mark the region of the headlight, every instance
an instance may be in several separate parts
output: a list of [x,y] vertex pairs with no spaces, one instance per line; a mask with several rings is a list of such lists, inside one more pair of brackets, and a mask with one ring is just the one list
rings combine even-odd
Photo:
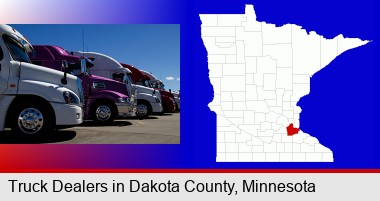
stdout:
[[131,103],[130,98],[120,98],[118,99],[120,103],[130,103],[130,101]]
[[66,104],[78,104],[79,106],[80,102],[80,101],[78,97],[73,93],[68,91],[64,91],[63,93],[63,97],[65,101]]

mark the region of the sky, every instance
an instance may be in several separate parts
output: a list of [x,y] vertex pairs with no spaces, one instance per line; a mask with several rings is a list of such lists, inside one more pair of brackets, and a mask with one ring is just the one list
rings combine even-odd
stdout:
[[152,73],[158,78],[163,81],[167,90],[171,89],[177,92],[180,88],[180,27],[176,24],[134,24],[96,25],[90,24],[86,25],[70,24],[15,24],[11,26],[28,38],[32,45],[55,45],[60,46],[69,51],[83,51],[83,43],[85,51],[98,52],[112,57],[120,62],[129,64]]

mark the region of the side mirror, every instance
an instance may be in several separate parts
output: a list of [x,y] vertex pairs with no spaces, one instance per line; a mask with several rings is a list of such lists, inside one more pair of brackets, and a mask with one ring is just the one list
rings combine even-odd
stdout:
[[169,92],[172,93],[172,91],[173,90],[169,89]]
[[61,80],[61,83],[65,85],[67,84],[67,73],[68,65],[67,61],[63,60],[65,61],[62,61],[62,68],[64,71],[64,76]]

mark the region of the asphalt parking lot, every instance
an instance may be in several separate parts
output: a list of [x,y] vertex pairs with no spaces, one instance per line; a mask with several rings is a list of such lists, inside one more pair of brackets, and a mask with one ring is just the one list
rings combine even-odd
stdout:
[[0,133],[0,144],[37,144],[41,143],[58,144],[180,144],[180,113],[171,113],[173,114],[153,115],[148,118],[143,120],[134,118],[116,120],[111,126],[101,126],[97,125],[91,121],[87,121],[76,127],[60,130],[39,139],[25,139],[17,137],[8,130]]

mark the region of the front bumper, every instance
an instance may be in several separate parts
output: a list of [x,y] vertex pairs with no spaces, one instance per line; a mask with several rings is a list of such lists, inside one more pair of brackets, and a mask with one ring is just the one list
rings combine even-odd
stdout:
[[135,106],[135,104],[131,103],[124,102],[122,103],[116,103],[117,109],[118,109],[118,113],[119,117],[131,117],[136,116],[136,110],[137,110]]
[[155,113],[159,113],[163,112],[163,108],[161,103],[154,102],[150,102],[150,103],[152,107],[152,112]]
[[77,125],[82,123],[83,121],[83,111],[81,107],[80,106],[67,104],[61,103],[51,103],[52,106],[54,110],[56,119],[56,124],[57,126],[70,125]]

